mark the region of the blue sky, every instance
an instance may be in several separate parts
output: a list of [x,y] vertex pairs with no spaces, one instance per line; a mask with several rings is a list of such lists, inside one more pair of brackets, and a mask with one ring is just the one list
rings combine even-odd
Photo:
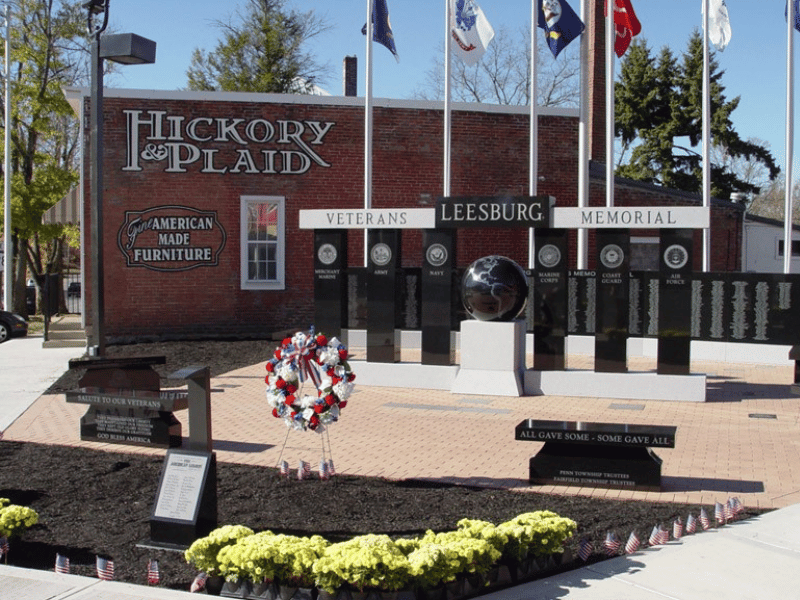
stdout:
[[[742,0],[727,0],[732,30],[731,42],[725,51],[717,54],[728,100],[740,95],[740,105],[733,114],[734,127],[743,138],[755,137],[766,141],[783,171],[785,164],[786,74],[786,26],[783,1],[754,2]],[[244,0],[225,2],[205,0],[111,0],[111,25],[119,32],[133,32],[158,42],[156,65],[126,67],[109,83],[115,87],[174,90],[186,87],[186,72],[194,47],[214,48],[219,34],[212,21],[226,19]],[[374,45],[374,97],[409,98],[413,91],[424,84],[426,75],[443,43],[444,0],[388,0],[400,63],[382,46]],[[331,72],[325,88],[337,95],[342,93],[341,65],[344,55],[356,55],[359,62],[359,95],[363,94],[365,41],[360,32],[366,16],[366,0],[287,0],[288,5],[300,11],[312,10],[330,23],[332,29],[316,39],[311,49],[323,63],[329,63]],[[701,0],[631,0],[642,26],[640,37],[646,38],[654,55],[666,44],[678,55],[684,50],[693,28],[701,26]],[[504,27],[514,31],[530,20],[531,0],[479,0],[480,5],[495,30]],[[800,135],[795,135],[794,173],[797,177]],[[579,0],[570,2],[576,12],[580,11]],[[800,45],[800,33],[795,32],[795,46]],[[577,52],[577,42],[566,50]]]

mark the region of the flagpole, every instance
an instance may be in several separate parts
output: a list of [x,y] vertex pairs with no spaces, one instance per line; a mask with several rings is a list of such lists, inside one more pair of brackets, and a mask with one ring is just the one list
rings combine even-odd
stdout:
[[793,43],[795,19],[795,2],[793,0],[788,3],[787,34],[787,65],[786,136],[785,140],[786,150],[786,174],[784,220],[784,274],[791,274],[792,238],[792,178],[793,156],[793,113]]
[[[703,26],[703,67],[702,100],[702,186],[703,208],[710,208],[711,180],[710,155],[710,58],[709,45],[709,0],[702,0]],[[710,223],[708,227],[703,228],[703,245],[702,270],[707,273],[710,269]]]
[[[578,207],[584,208],[589,205],[589,179],[588,175],[589,153],[588,112],[588,97],[589,85],[588,81],[589,73],[588,61],[589,53],[589,35],[582,35],[580,42],[580,94],[579,117],[578,203]],[[588,229],[580,227],[577,231],[577,269],[586,269],[588,261]],[[589,22],[590,12],[590,0],[581,0],[581,18],[584,24]]]
[[451,152],[451,96],[450,73],[451,69],[450,14],[450,0],[444,0],[445,8],[445,39],[444,102],[444,134],[443,147],[444,151],[443,160],[443,196],[450,196],[451,186],[450,174]]
[[[538,14],[534,4],[535,0],[531,1],[531,11],[530,62],[530,104],[529,159],[529,196],[536,196],[538,192],[538,123],[537,100],[537,65],[536,22]],[[532,270],[535,266],[535,228],[529,228],[528,253],[528,267]]]
[[616,0],[607,0],[606,21],[606,156],[606,207],[614,207],[614,53],[615,35],[614,14],[616,6]]
[[4,253],[3,261],[4,275],[3,301],[5,311],[13,311],[12,288],[13,284],[12,273],[13,255],[11,231],[11,185],[10,127],[11,121],[10,66],[10,18],[11,12],[9,3],[5,2],[5,60],[4,65],[5,87],[5,121],[4,144]]
[[[373,5],[374,0],[367,0],[366,33],[366,61],[365,103],[364,162],[364,209],[370,209],[372,205],[372,140],[373,136],[372,83],[373,76],[372,57],[373,25],[372,19]],[[368,230],[364,228],[363,233],[364,238],[363,259],[364,268],[368,266],[368,246],[367,242]]]

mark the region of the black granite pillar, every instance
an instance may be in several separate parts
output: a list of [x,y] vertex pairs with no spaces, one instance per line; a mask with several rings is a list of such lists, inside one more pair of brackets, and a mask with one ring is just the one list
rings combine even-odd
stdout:
[[421,280],[422,309],[421,338],[422,351],[421,360],[422,364],[437,365],[452,365],[455,358],[451,340],[451,326],[452,270],[454,266],[456,229],[446,230],[423,230],[423,262]]
[[658,374],[690,374],[691,313],[692,309],[692,251],[693,229],[675,229],[673,230],[662,230],[660,238],[660,269],[658,323],[658,347],[657,370]]
[[400,361],[400,346],[395,343],[395,319],[397,295],[397,272],[401,265],[400,255],[401,247],[401,231],[393,229],[368,230],[367,319],[367,361],[374,362],[391,363]]
[[622,373],[627,372],[627,348],[629,313],[629,271],[630,251],[629,234],[628,230],[612,229],[598,229],[596,236],[596,275],[597,279],[596,294],[595,372],[607,372]]
[[535,271],[533,289],[533,318],[534,348],[533,369],[538,370],[563,370],[565,366],[565,340],[567,328],[567,302],[568,244],[567,231],[563,229],[544,228],[536,231],[536,241]]
[[314,253],[314,279],[315,323],[316,331],[323,333],[329,337],[341,337],[342,329],[347,327],[348,292],[347,281],[347,230],[319,230],[315,231]]

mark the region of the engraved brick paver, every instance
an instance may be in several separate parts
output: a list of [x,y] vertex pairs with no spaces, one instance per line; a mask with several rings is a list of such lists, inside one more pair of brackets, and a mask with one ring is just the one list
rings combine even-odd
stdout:
[[[746,506],[783,507],[800,501],[800,398],[790,395],[793,368],[704,362],[693,363],[691,372],[708,374],[707,403],[604,399],[600,389],[596,398],[549,396],[512,398],[483,395],[472,396],[439,391],[358,386],[340,420],[324,434],[288,431],[281,420],[273,418],[265,401],[263,363],[212,378],[212,416],[214,444],[218,461],[277,467],[281,459],[287,460],[294,474],[300,459],[310,462],[315,472],[324,453],[330,450],[337,472],[399,479],[415,478],[561,494],[578,494],[606,498],[658,500],[668,502],[707,503],[737,495]],[[655,451],[663,460],[663,488],[661,493],[554,486],[530,486],[527,481],[528,459],[541,447],[541,443],[514,440],[514,426],[525,418],[619,422],[677,426],[676,448]],[[86,406],[66,403],[63,395],[44,395],[4,432],[5,439],[158,455],[165,450],[80,441],[78,424]],[[568,356],[569,368],[592,368],[591,356]],[[630,359],[630,370],[655,370],[654,359]],[[189,435],[186,411],[175,413]],[[403,353],[404,360],[415,360],[413,353]],[[753,418],[752,415],[772,415],[776,418]]]

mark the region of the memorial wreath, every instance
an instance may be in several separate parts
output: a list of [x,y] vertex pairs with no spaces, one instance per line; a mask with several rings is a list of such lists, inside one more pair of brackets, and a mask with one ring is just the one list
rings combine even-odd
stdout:
[[[355,377],[347,361],[347,348],[335,337],[329,340],[323,334],[315,334],[313,326],[309,332],[298,332],[283,341],[266,365],[267,375],[265,381],[267,385],[266,396],[274,417],[283,419],[288,427],[298,430],[310,429],[321,433],[327,425],[338,420],[340,411],[346,407],[348,398],[353,390]],[[305,384],[310,381],[315,387],[316,395],[303,394]]]

